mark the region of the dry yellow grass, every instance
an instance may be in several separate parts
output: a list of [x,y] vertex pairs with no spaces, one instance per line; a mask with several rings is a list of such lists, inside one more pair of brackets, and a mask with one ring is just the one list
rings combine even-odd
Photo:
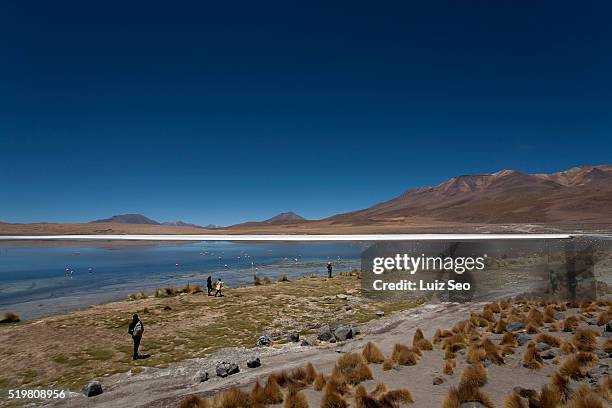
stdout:
[[487,408],[494,408],[494,405],[489,397],[485,394],[477,387],[473,387],[462,385],[458,387],[451,387],[445,400],[443,401],[442,408],[459,408],[462,403],[469,402],[479,402]]
[[230,388],[230,389],[221,393],[216,395],[213,399],[213,404],[214,408],[252,408],[253,404],[250,395],[236,388]]
[[465,368],[461,375],[460,381],[460,385],[463,385],[467,387],[481,387],[485,385],[488,381],[487,370],[482,364],[478,363],[469,366]]
[[283,404],[283,408],[308,408],[309,406],[308,402],[304,394],[298,390],[290,387],[289,391],[285,399]]
[[346,353],[339,358],[336,363],[336,368],[344,377],[349,384],[357,384],[366,380],[372,379],[372,372],[361,355],[356,353]]
[[597,333],[589,329],[581,329],[577,330],[572,339],[572,343],[577,350],[586,352],[590,352],[595,350],[597,346],[597,341],[596,337]]
[[362,351],[362,355],[365,360],[369,363],[381,364],[385,361],[385,357],[381,350],[372,342],[368,342]]
[[448,375],[452,375],[453,374],[456,363],[454,359],[449,359],[451,360],[446,360],[443,365],[443,370],[444,374]]
[[518,394],[514,393],[511,393],[505,400],[504,404],[504,408],[529,408],[529,405],[527,401],[521,398]]
[[542,369],[542,359],[539,355],[533,344],[530,344],[524,354],[522,363],[524,367],[531,369]]
[[535,339],[536,343],[540,342],[545,343],[551,346],[552,347],[560,347],[561,343],[560,339],[554,336],[543,333],[538,335]]
[[209,408],[210,404],[204,399],[203,399],[196,395],[191,395],[182,399],[177,407],[178,408]]
[[340,395],[336,393],[330,392],[326,392],[323,396],[321,401],[320,408],[347,408],[349,405],[347,401]]

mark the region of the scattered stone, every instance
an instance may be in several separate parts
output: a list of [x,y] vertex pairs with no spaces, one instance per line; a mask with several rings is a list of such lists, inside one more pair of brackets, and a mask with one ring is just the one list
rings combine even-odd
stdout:
[[90,397],[92,397],[103,393],[102,384],[98,381],[92,381],[87,384],[83,387],[82,392],[85,396]]
[[596,319],[592,318],[588,319],[586,319],[585,322],[589,325],[597,325],[597,323]]
[[348,298],[348,296],[344,294],[339,294],[335,296],[339,299],[340,299],[344,300]]
[[549,350],[551,346],[546,343],[540,342],[535,345],[536,350],[541,351]]
[[261,347],[262,346],[270,346],[272,343],[273,342],[271,338],[267,336],[262,336],[258,338],[256,342],[256,345]]
[[305,339],[303,340],[302,340],[300,345],[303,346],[312,346],[311,342]]
[[300,338],[300,336],[298,332],[293,332],[295,333],[292,333],[287,336],[287,340],[294,343],[299,342]]
[[345,311],[351,311],[352,309],[352,307],[351,306],[347,306],[343,309],[345,309]]
[[587,376],[590,378],[594,379],[598,379],[608,372],[609,367],[606,365],[600,365],[600,366],[593,368],[589,369],[587,372]]
[[248,359],[246,363],[249,368],[256,368],[261,366],[261,363],[259,357],[252,357]]
[[543,359],[552,359],[558,356],[558,351],[554,349],[549,349],[540,353],[540,357]]
[[333,333],[334,337],[339,341],[344,341],[353,337],[353,335],[351,327],[347,326],[339,326]]
[[560,320],[564,320],[564,314],[560,312],[556,312],[553,314],[553,318],[558,321]]
[[385,312],[381,310],[379,310],[375,312],[376,316],[381,317],[385,315]]
[[331,342],[331,340],[335,340],[334,335],[331,330],[329,326],[324,326],[319,332],[317,336],[317,339],[321,341]]
[[443,383],[444,381],[445,380],[441,377],[435,377],[433,380],[433,385],[439,385]]
[[524,333],[519,333],[516,337],[516,339],[519,345],[521,346],[529,342],[532,338],[533,337],[529,335]]
[[523,322],[517,321],[519,322],[515,322],[507,324],[506,329],[507,332],[512,332],[520,330],[522,330],[525,326]]
[[204,382],[209,380],[209,373],[206,371],[201,371],[197,373],[196,374],[194,378],[195,382]]
[[217,376],[221,377],[225,377],[238,373],[240,370],[238,365],[233,363],[221,362],[223,363],[219,363],[216,367],[216,372]]

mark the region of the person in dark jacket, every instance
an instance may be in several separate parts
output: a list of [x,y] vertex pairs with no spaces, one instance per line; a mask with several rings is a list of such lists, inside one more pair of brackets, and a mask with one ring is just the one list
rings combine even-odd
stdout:
[[207,279],[207,286],[208,296],[212,296],[213,285],[212,282],[212,278],[210,275]]
[[138,315],[134,313],[133,319],[128,328],[128,332],[132,337],[134,345],[133,354],[133,360],[136,360],[140,358],[138,351],[142,336],[144,332],[144,326]]
[[327,265],[327,269],[329,278],[333,277],[332,276],[332,271],[333,267],[331,262],[328,262]]

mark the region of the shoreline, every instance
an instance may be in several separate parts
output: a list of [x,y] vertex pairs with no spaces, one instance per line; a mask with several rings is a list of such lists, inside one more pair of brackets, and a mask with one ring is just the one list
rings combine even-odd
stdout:
[[[18,323],[0,326],[0,342],[6,345],[5,360],[6,374],[0,374],[0,388],[33,387],[64,387],[72,391],[79,391],[81,386],[92,379],[129,371],[136,366],[162,368],[172,363],[203,356],[228,347],[252,347],[259,336],[266,334],[278,341],[291,332],[298,332],[305,336],[312,335],[317,327],[336,322],[358,324],[377,318],[375,311],[383,310],[388,314],[395,311],[413,307],[415,303],[387,304],[372,302],[359,297],[360,281],[354,274],[339,274],[330,279],[323,277],[308,277],[287,282],[227,289],[225,298],[214,298],[202,293],[170,297],[120,301],[92,306],[82,310]],[[131,338],[125,333],[133,312],[138,312],[147,328],[142,344],[142,353],[152,354],[151,359],[131,362]],[[243,314],[251,315],[249,322],[242,319]],[[88,329],[82,334],[80,329],[85,322]]]

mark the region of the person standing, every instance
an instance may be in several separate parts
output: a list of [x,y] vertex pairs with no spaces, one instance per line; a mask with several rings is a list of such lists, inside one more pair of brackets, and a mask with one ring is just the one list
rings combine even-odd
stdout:
[[332,276],[332,268],[333,270],[332,264],[333,263],[329,262],[327,264],[327,269],[329,278],[333,277]]
[[210,276],[208,276],[207,281],[207,286],[208,296],[212,296],[213,285],[212,282],[212,277]]
[[221,278],[219,278],[216,287],[216,291],[214,297],[220,296],[218,297],[223,297],[222,290],[224,286],[224,283]]
[[140,358],[140,355],[138,353],[139,347],[144,330],[144,326],[138,315],[134,313],[133,319],[128,328],[128,332],[132,337],[134,345],[133,348],[133,360],[136,360]]

